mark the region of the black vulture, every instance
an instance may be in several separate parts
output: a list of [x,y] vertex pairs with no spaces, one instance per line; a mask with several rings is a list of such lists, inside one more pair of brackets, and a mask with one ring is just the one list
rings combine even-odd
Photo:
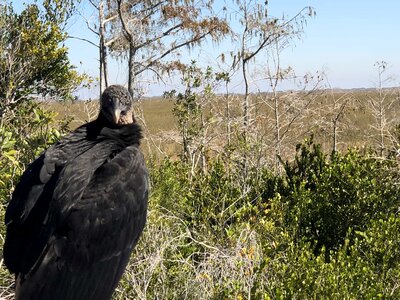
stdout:
[[16,300],[34,299],[49,300],[110,299],[122,275],[146,222],[148,190],[148,173],[143,156],[139,149],[141,134],[140,126],[136,124],[132,111],[132,99],[128,91],[122,86],[114,85],[107,88],[101,96],[101,109],[97,119],[80,127],[49,148],[27,167],[15,189],[5,215],[7,231],[3,252],[5,265],[16,277]]

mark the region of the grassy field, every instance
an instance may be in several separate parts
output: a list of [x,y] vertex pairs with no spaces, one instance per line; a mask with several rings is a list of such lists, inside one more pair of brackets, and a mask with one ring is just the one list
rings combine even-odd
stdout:
[[[143,110],[144,115],[149,131],[153,134],[166,130],[172,130],[176,129],[175,122],[173,118],[172,111],[173,105],[172,101],[167,100],[160,97],[141,101],[135,103],[136,112]],[[69,116],[74,118],[73,119],[70,126],[72,130],[84,123],[97,117],[98,109],[99,110],[98,101],[95,100],[91,101],[80,101],[67,103],[53,102],[46,102],[42,104],[47,108],[58,113],[58,120]]]
[[[371,99],[379,100],[379,92],[372,90],[350,90],[346,91],[321,91],[307,96],[300,94],[294,96],[288,93],[280,93],[280,99],[281,123],[287,122],[298,113],[297,121],[289,128],[284,140],[284,146],[288,149],[293,149],[296,144],[313,134],[317,142],[322,144],[324,150],[328,151],[332,148],[333,130],[333,119],[338,116],[341,106],[345,103],[343,110],[337,122],[338,148],[343,151],[349,147],[370,148],[375,148],[378,130],[374,127],[378,125],[369,104]],[[158,97],[135,102],[135,117],[140,124],[144,125],[145,141],[143,147],[147,154],[156,152],[168,156],[176,156],[180,150],[180,138],[177,123],[172,112],[174,102],[170,100]],[[239,130],[242,122],[241,115],[241,95],[235,95],[230,98],[230,121],[226,117],[226,98],[217,95],[212,101],[202,105],[208,120],[214,119],[207,124],[211,128],[207,132],[211,137],[208,145],[224,145],[227,122],[231,122],[234,129]],[[265,94],[251,97],[253,122],[252,129],[254,134],[263,139],[267,145],[274,143],[275,125],[274,112],[271,107],[273,103],[271,95]],[[70,125],[71,130],[86,122],[96,118],[98,111],[98,102],[79,101],[70,103],[60,103],[50,102],[42,104],[48,108],[57,112],[59,120],[66,117],[72,118]],[[383,109],[387,144],[393,143],[388,136],[395,126],[400,123],[400,97],[397,91],[393,90],[384,91]],[[306,109],[302,110],[301,105],[310,102]],[[282,125],[281,132],[287,128]],[[295,100],[300,104],[294,105]]]

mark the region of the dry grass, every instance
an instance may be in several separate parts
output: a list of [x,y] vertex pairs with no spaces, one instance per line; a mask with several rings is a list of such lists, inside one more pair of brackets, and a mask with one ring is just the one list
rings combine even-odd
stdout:
[[[356,91],[320,92],[315,98],[304,121],[306,124],[305,128],[294,127],[289,137],[288,148],[294,149],[294,145],[306,138],[312,133],[315,137],[316,141],[322,144],[324,150],[329,152],[332,147],[332,130],[330,122],[333,115],[329,115],[328,110],[333,108],[333,101],[343,101],[339,99],[351,98],[346,107],[345,113],[339,123],[339,150],[344,150],[350,147],[366,148],[373,146],[372,126],[374,119],[368,106],[368,99],[378,97],[378,92],[371,90]],[[136,117],[139,123],[144,125],[145,140],[143,146],[144,152],[148,155],[157,153],[157,155],[173,157],[179,154],[180,148],[179,143],[180,139],[177,125],[172,113],[173,102],[160,97],[140,101],[135,104]],[[59,103],[51,102],[42,104],[58,113],[58,118],[73,117],[70,126],[71,130],[86,122],[96,118],[98,111],[98,101],[89,102],[81,101],[72,103]],[[258,116],[255,120],[258,132],[264,135],[266,139],[273,143],[273,113],[268,106],[253,95],[252,100],[254,104],[253,112]],[[212,142],[215,146],[223,144],[223,132],[227,129],[224,121],[226,104],[224,97],[217,97],[211,104],[211,111],[212,117],[219,118],[220,122],[213,124],[209,132],[215,136]],[[388,100],[394,100],[394,104],[388,112],[388,119],[392,120],[392,127],[400,122],[399,114],[400,108],[400,95],[394,91],[387,94]],[[240,124],[240,96],[236,96],[236,102],[232,104],[231,116]]]
[[[172,114],[173,103],[160,97],[149,100],[145,100],[135,103],[136,109],[140,106],[143,111],[147,126],[149,130],[153,135],[163,131],[177,129]],[[72,130],[84,123],[96,117],[98,112],[99,107],[97,99],[92,101],[82,101],[62,103],[63,102],[44,102],[42,106],[55,111],[58,113],[58,119],[62,119],[66,117],[73,117],[73,120],[70,126]]]

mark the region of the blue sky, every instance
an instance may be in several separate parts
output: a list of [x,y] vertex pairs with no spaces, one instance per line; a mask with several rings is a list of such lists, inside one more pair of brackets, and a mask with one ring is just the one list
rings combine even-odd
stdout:
[[[400,19],[398,15],[400,11],[400,0],[383,0],[379,1],[365,0],[269,0],[269,11],[271,15],[278,17],[283,15],[292,16],[305,6],[312,6],[316,12],[316,16],[308,20],[302,38],[293,42],[281,55],[281,62],[283,67],[290,66],[300,75],[307,72],[324,71],[332,87],[345,88],[375,87],[377,79],[377,71],[373,64],[377,61],[387,61],[389,65],[388,73],[395,79],[389,84],[394,85],[400,85]],[[97,76],[97,49],[86,43],[76,40],[69,40],[67,44],[70,49],[70,57],[73,63],[81,70]],[[214,56],[217,51],[210,45],[204,45],[200,51],[196,51],[185,55],[187,60],[194,59],[204,63],[209,63],[215,60]],[[87,29],[81,17],[76,16],[69,28],[70,34],[81,37],[90,38],[96,41]],[[123,65],[114,63],[110,67],[110,78],[113,83],[126,83],[126,71]],[[156,83],[149,85],[148,95],[160,95],[164,91],[177,85],[180,81],[176,81],[165,87],[162,83]],[[216,0],[216,5],[220,5],[222,1]],[[81,96],[87,97],[88,93]],[[82,5],[84,11],[86,6]],[[91,14],[86,10],[86,14]]]
[[[318,0],[307,3],[315,8],[317,15],[314,19],[309,21],[302,41],[297,42],[295,47],[285,52],[285,62],[294,66],[299,71],[322,69],[326,71],[332,86],[346,88],[374,86],[377,78],[377,72],[373,65],[377,61],[387,61],[389,65],[388,73],[392,74],[395,79],[394,84],[398,85],[400,80],[400,36],[400,19],[398,14],[400,10],[400,1],[394,0],[373,1],[367,0],[342,0],[328,1]],[[277,0],[270,3],[279,2],[279,7],[283,8],[291,3],[299,1],[287,1]]]

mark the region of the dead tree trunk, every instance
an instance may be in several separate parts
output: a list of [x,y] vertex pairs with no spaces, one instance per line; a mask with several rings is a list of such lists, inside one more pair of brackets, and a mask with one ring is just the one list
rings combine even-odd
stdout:
[[99,49],[100,71],[100,96],[106,87],[107,88],[108,84],[107,63],[107,51],[105,43],[105,29],[104,8],[104,3],[102,0],[99,4]]

